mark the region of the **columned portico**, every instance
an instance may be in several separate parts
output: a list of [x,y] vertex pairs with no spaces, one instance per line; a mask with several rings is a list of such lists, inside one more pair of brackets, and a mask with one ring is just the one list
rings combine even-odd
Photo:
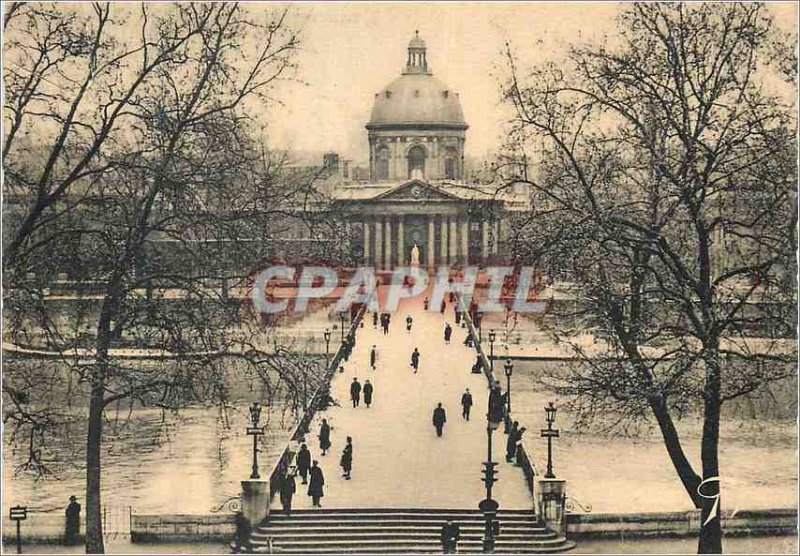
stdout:
[[382,268],[383,256],[382,230],[383,224],[381,218],[376,218],[375,225],[375,255],[374,266],[377,268]]
[[456,219],[453,215],[448,218],[449,222],[449,246],[448,257],[451,265],[457,263],[457,228]]
[[403,216],[398,217],[397,236],[397,262],[398,266],[403,266],[405,257],[404,238],[405,237],[404,230],[404,223]]
[[365,219],[363,223],[363,251],[364,263],[368,264],[370,261],[370,221]]
[[384,269],[388,270],[391,269],[392,263],[392,230],[391,217],[387,217],[385,220],[385,248],[384,265]]
[[448,264],[448,233],[447,216],[443,215],[442,214],[440,222],[440,255],[442,264]]
[[427,254],[427,265],[432,268],[435,264],[435,258],[434,254],[435,246],[435,230],[434,219],[433,215],[428,215],[428,234],[427,241],[428,245]]
[[465,214],[461,221],[461,255],[460,260],[463,265],[467,265],[469,261],[469,240],[469,223],[468,218]]

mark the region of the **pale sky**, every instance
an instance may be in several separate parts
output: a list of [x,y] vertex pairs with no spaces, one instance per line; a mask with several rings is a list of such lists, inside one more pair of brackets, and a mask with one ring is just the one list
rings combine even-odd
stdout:
[[[620,4],[601,2],[549,3],[493,2],[489,3],[443,2],[436,3],[398,2],[318,3],[295,3],[296,17],[302,24],[302,51],[299,56],[299,77],[308,84],[284,84],[278,94],[285,107],[275,107],[264,118],[270,145],[302,150],[334,150],[355,161],[368,160],[366,129],[374,95],[399,75],[405,65],[407,44],[417,29],[428,45],[427,61],[434,74],[459,94],[467,123],[466,154],[480,156],[497,146],[505,115],[499,104],[498,78],[506,37],[525,62],[532,64],[563,55],[569,43],[599,41],[607,34],[614,35],[614,17],[620,8]],[[774,6],[781,26],[795,28],[797,9],[793,2]]]

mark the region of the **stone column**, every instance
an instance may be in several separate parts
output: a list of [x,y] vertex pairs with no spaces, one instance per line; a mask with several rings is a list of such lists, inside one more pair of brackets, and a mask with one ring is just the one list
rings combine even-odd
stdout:
[[434,252],[435,248],[435,229],[433,216],[429,214],[428,221],[428,229],[427,254],[427,264],[430,268],[435,266],[435,256]]
[[404,243],[404,221],[402,215],[398,217],[397,242],[397,260],[399,267],[404,265],[405,252]]
[[548,528],[555,532],[559,537],[565,537],[567,533],[567,523],[565,507],[566,493],[566,481],[558,479],[540,479],[538,482],[538,514],[540,519],[544,521]]
[[492,254],[496,256],[499,254],[499,243],[500,239],[499,230],[499,220],[495,219],[493,222],[493,235]]
[[442,215],[440,225],[440,248],[441,264],[448,264],[448,248],[447,233],[448,229],[447,222],[447,217],[444,215]]
[[241,481],[242,492],[241,495],[241,504],[242,512],[254,528],[267,518],[269,513],[270,497],[270,483],[269,479],[250,479]]
[[448,217],[449,223],[449,260],[451,264],[456,263],[457,259],[457,225],[455,216]]
[[461,224],[462,231],[461,236],[461,254],[462,262],[465,266],[469,264],[469,223],[468,216],[464,214]]
[[489,228],[487,220],[483,220],[481,233],[482,245],[481,254],[483,262],[487,261],[489,254]]
[[381,216],[375,219],[375,250],[374,265],[377,271],[382,268],[383,256],[382,229],[383,225]]
[[388,270],[392,268],[392,229],[391,218],[387,217],[385,221],[385,245],[384,264],[384,268]]
[[367,265],[370,261],[370,223],[365,219],[363,223],[363,249],[364,263]]

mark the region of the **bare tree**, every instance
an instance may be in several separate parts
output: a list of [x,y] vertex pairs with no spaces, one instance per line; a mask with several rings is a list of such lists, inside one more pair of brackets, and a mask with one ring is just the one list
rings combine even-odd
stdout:
[[[219,284],[231,261],[243,262],[245,240],[274,212],[286,211],[287,202],[258,208],[257,192],[288,197],[311,183],[285,189],[280,167],[249,138],[248,103],[266,99],[276,82],[290,76],[298,40],[283,9],[256,16],[233,3],[141,6],[138,12],[105,4],[87,6],[27,6],[5,21],[8,44],[6,126],[4,161],[12,204],[5,229],[7,293],[18,324],[29,329],[50,350],[64,354],[72,372],[88,390],[88,418],[86,445],[86,550],[91,553],[104,552],[101,517],[101,454],[105,407],[121,399],[134,399],[144,404],[174,409],[204,399],[226,400],[223,356],[241,342],[231,333],[257,335],[261,332]],[[95,313],[65,323],[49,309],[45,296],[47,285],[66,267],[76,283],[93,283],[102,294]],[[161,349],[176,356],[155,370],[128,364],[114,355],[114,349],[131,345]],[[26,384],[11,380],[4,384],[4,395],[19,402],[13,417],[39,430],[24,400]],[[69,356],[82,346],[77,330],[89,331],[90,347],[79,358]],[[138,23],[137,34],[125,33],[132,28],[128,16]],[[37,133],[45,140],[20,139]]]
[[[514,246],[519,260],[554,266],[569,272],[584,294],[579,310],[584,324],[607,332],[611,357],[599,358],[582,351],[581,364],[552,379],[558,391],[573,396],[579,419],[592,420],[600,414],[616,415],[620,423],[654,415],[675,470],[693,503],[702,510],[698,552],[721,553],[719,429],[722,404],[793,374],[793,348],[778,340],[747,337],[773,328],[793,337],[792,315],[770,309],[794,304],[794,250],[796,242],[796,123],[769,62],[788,58],[774,55],[776,49],[791,50],[791,44],[774,41],[773,22],[765,6],[754,4],[631,4],[619,15],[617,45],[573,46],[566,59],[526,71],[508,48],[509,79],[503,93],[516,110],[510,151],[524,168],[523,154],[540,165],[536,177],[517,172],[507,174],[508,183],[523,182],[531,187],[533,210],[518,220]],[[702,416],[701,469],[696,471],[684,450],[672,415],[694,409]]]

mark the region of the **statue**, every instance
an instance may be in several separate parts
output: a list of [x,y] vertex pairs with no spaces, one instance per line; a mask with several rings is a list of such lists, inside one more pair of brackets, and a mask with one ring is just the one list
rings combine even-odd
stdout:
[[410,261],[411,266],[419,266],[420,263],[419,258],[419,250],[417,244],[415,243],[412,248],[411,251],[411,263]]

